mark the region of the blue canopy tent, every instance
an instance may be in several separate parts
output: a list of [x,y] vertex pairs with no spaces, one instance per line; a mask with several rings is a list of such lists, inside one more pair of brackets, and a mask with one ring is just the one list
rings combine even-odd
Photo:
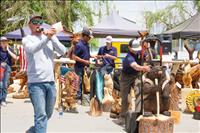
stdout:
[[[21,40],[22,38],[21,31],[22,30],[18,29],[17,30],[10,32],[5,35],[8,39],[15,40]],[[60,32],[56,34],[56,35],[60,41],[64,41],[67,42],[71,40],[72,34],[70,33]],[[31,32],[28,26],[22,28],[25,34],[26,35],[31,34]],[[44,22],[41,26],[42,28],[47,29],[51,28],[51,26],[45,23]]]

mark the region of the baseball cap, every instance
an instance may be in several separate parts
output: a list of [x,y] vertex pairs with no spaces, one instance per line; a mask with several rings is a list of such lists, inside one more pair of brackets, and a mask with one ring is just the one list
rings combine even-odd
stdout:
[[29,18],[29,24],[34,18],[38,18],[43,19],[43,17],[42,16],[33,14],[33,16],[32,14]]
[[108,36],[107,35],[106,40],[107,43],[111,43],[112,41],[112,36]]
[[134,39],[136,40],[132,40],[129,42],[129,46],[131,46],[132,50],[136,51],[140,51],[142,48],[140,44],[140,40],[136,39],[138,40]]
[[93,38],[93,36],[92,31],[88,28],[83,28],[82,33],[83,34],[84,34],[92,38]]
[[0,41],[7,41],[8,39],[6,37],[2,36],[1,38],[0,36]]

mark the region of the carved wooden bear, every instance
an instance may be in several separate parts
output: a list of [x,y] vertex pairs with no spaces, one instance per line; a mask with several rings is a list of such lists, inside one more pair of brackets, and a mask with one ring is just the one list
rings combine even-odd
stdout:
[[[160,113],[162,113],[169,110],[170,102],[170,95],[171,89],[173,86],[175,82],[174,78],[171,74],[171,77],[167,72],[165,67],[156,66],[151,69],[151,71],[144,75],[143,79],[143,83],[144,101],[144,111],[147,112],[152,112],[153,114],[157,113],[157,106],[156,97],[156,93],[157,89],[159,91],[160,109]],[[155,83],[155,79],[158,79],[158,84],[156,85]]]

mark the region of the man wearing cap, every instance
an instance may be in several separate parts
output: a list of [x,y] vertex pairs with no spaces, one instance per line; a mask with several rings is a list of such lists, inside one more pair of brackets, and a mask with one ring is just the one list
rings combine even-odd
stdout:
[[0,40],[0,64],[1,64],[0,68],[1,66],[0,70],[1,68],[0,75],[0,105],[2,106],[6,106],[6,101],[7,91],[8,83],[10,75],[12,63],[12,58],[16,60],[17,60],[18,57],[13,53],[8,44],[8,39],[5,37],[1,37]]
[[78,102],[81,102],[82,96],[82,81],[84,72],[84,68],[85,66],[88,67],[90,63],[90,50],[89,43],[88,43],[91,38],[93,37],[92,35],[92,31],[88,28],[84,27],[82,33],[82,37],[80,41],[75,45],[75,49],[74,54],[73,56],[76,61],[75,66],[75,71],[77,75],[79,75],[80,86],[79,87],[77,94],[77,98]]
[[54,71],[54,64],[53,60],[54,54],[54,50],[63,56],[66,52],[66,48],[60,42],[55,35],[56,32],[54,28],[49,29],[42,32],[40,26],[42,25],[43,21],[42,17],[40,16],[31,16],[28,24],[31,31],[31,35],[28,35],[22,39],[22,43],[24,47],[24,49],[26,53],[28,64],[27,70],[28,80],[28,86],[29,94],[34,110],[34,126],[30,128],[27,132],[30,133],[44,133],[46,132],[47,124],[48,119],[50,118],[53,112],[54,107],[56,99],[56,94],[54,74],[53,69]]
[[109,73],[108,74],[112,72],[114,67],[115,67],[115,65],[114,60],[115,60],[117,56],[117,52],[116,48],[112,46],[112,36],[107,36],[106,39],[106,46],[104,46],[100,47],[99,51],[98,52],[98,56],[102,58],[102,64],[103,62],[102,66],[104,67],[101,68],[101,72],[104,76],[105,73]]
[[[141,71],[146,72],[150,71],[150,67],[148,66],[141,66],[141,49],[140,42],[137,40],[130,40],[128,48],[129,48],[129,52],[128,53],[123,61],[123,66],[122,73],[121,78],[122,76],[120,83],[120,89],[122,101],[121,104],[121,112],[119,121],[120,122],[118,123],[123,125],[125,122],[125,117],[126,113],[128,110],[128,95],[130,91],[132,86],[134,85],[135,81],[139,76],[139,72]],[[136,102],[136,109],[138,105]]]

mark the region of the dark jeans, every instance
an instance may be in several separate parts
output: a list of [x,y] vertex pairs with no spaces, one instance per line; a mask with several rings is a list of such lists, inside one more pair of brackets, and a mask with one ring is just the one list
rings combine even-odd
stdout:
[[1,82],[0,80],[0,102],[6,102],[7,92],[8,85],[9,83],[8,84],[10,76],[11,68],[7,63],[4,67],[5,70],[4,71],[3,78]]
[[53,111],[56,99],[56,94],[55,83],[53,82],[43,82],[41,83],[30,83],[28,84],[29,94],[34,110],[34,126],[29,129],[28,133],[46,133],[47,124],[47,120],[52,116]]
[[130,93],[131,87],[134,87],[135,95],[136,96],[135,107],[136,108],[135,111],[140,111],[140,105],[141,107],[140,102],[141,104],[140,95],[140,84],[139,75],[136,75],[126,74],[122,72],[120,83],[120,89],[122,101],[121,104],[121,112],[120,116],[125,118],[126,113],[128,110],[128,104],[129,106],[128,99],[128,94]]
[[79,77],[79,87],[77,93],[77,99],[80,99],[81,101],[82,97],[83,85],[83,78],[84,72],[84,68],[76,68],[75,66],[75,72]]

